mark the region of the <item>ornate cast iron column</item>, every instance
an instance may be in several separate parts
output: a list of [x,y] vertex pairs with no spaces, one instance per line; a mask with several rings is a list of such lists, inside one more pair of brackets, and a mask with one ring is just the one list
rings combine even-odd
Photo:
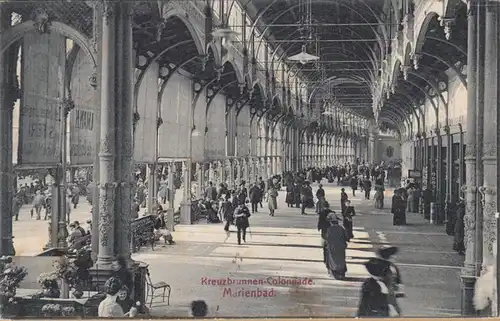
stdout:
[[374,133],[370,132],[369,135],[369,142],[368,146],[369,154],[369,163],[374,164],[375,162],[375,140]]
[[209,182],[214,182],[213,167],[213,163],[210,162],[208,167],[208,176]]
[[461,274],[462,286],[462,315],[475,315],[475,310],[473,301],[475,278],[480,267],[475,265],[476,259],[476,217],[477,190],[476,179],[476,157],[477,153],[476,142],[476,122],[477,112],[476,107],[477,90],[476,86],[477,82],[477,69],[478,65],[477,44],[479,44],[478,33],[478,17],[477,4],[475,0],[468,1],[468,52],[467,75],[467,92],[468,96],[467,101],[467,122],[465,162],[466,166],[466,182],[462,189],[464,192],[466,200],[466,210],[464,219],[465,231],[464,243],[466,249],[464,267]]
[[218,180],[219,180],[218,184],[225,183],[226,179],[226,173],[224,163],[225,165],[225,157],[224,159],[217,161]]
[[[200,163],[196,163],[196,169],[197,183],[196,198],[198,199],[202,197],[203,193],[203,186],[204,184],[202,167]],[[223,167],[224,172],[225,171],[225,167]]]
[[[100,178],[100,159],[99,155],[100,147],[100,125],[94,127],[95,131],[93,136],[96,143],[96,146],[94,150],[94,157],[92,175],[92,180],[90,189],[92,194],[92,229],[91,233],[92,255],[93,262],[96,262],[99,249],[99,196],[100,190],[99,186]],[[91,86],[99,93],[101,92],[101,75],[102,55],[98,54],[102,52],[102,32],[103,16],[102,3],[96,2],[93,3],[93,40],[94,44],[93,49],[97,62],[96,68],[89,80],[91,82]],[[101,111],[99,107],[95,114],[94,124],[101,124]],[[101,95],[97,94],[94,100],[96,106],[101,106]]]
[[[181,206],[181,215],[180,219],[182,224],[191,224],[191,181],[192,147],[192,137],[190,137],[190,151],[188,160],[182,161],[183,190],[183,196]],[[209,173],[209,177],[213,177],[213,168]],[[172,194],[175,193],[175,189],[172,187]]]
[[446,134],[447,144],[447,154],[446,158],[447,162],[445,185],[446,183],[445,191],[446,189],[445,212],[445,217],[446,231],[448,235],[454,235],[454,225],[451,224],[452,220],[450,220],[449,215],[449,210],[452,204],[457,202],[459,199],[452,199],[453,197],[451,189],[452,189],[455,178],[453,174],[454,163],[453,158],[453,138],[451,134],[449,125],[446,125],[444,129]]
[[117,254],[130,259],[130,236],[132,165],[132,137],[133,133],[132,114],[133,77],[132,40],[132,29],[131,16],[132,2],[119,3],[106,0],[103,4],[102,45],[102,60],[101,73],[102,77],[101,92],[100,148],[99,155],[100,162],[99,221],[99,246],[98,261],[99,269],[109,269],[111,262]]
[[436,197],[435,199],[436,203],[436,207],[438,211],[438,214],[436,218],[436,224],[442,224],[443,220],[443,191],[444,193],[443,186],[443,164],[442,157],[443,159],[442,150],[442,134],[440,128],[436,126],[436,146],[437,144],[436,152],[434,155],[435,159],[436,173],[436,189],[435,193]]
[[[7,50],[4,54],[0,56],[0,148],[0,245],[0,255],[15,255],[13,243],[12,226],[12,205],[14,194],[14,186],[15,182],[14,177],[12,157],[12,139],[13,111],[14,103],[17,98],[15,63],[17,57],[17,53],[12,50]],[[11,23],[10,14],[6,7],[6,3],[0,3],[0,31],[9,28]]]
[[228,173],[227,184],[229,189],[231,190],[235,187],[234,182],[234,168],[233,164],[234,160],[228,159],[227,162],[228,169]]
[[484,126],[483,131],[483,153],[482,157],[484,169],[483,178],[483,185],[480,189],[480,192],[483,197],[483,267],[494,265],[494,254],[493,249],[496,239],[496,223],[495,214],[497,211],[496,197],[497,181],[497,130],[496,123],[490,120],[497,119],[498,99],[497,93],[498,87],[498,74],[497,70],[498,50],[498,31],[497,26],[498,4],[491,1],[487,4],[486,13],[485,39],[487,39],[485,46],[485,65],[489,68],[485,68],[484,89],[484,99],[483,122]]
[[486,40],[485,36],[486,24],[486,8],[481,1],[475,1],[477,6],[476,25],[477,30],[476,45],[476,59],[477,63],[476,70],[476,100],[475,104],[476,120],[476,138],[475,142],[476,150],[476,203],[475,240],[474,244],[475,248],[475,255],[474,259],[476,277],[480,275],[482,270],[483,260],[483,214],[482,197],[478,190],[483,184],[484,165],[482,160],[483,154],[484,122],[484,118],[476,116],[483,114],[485,107],[485,44]]

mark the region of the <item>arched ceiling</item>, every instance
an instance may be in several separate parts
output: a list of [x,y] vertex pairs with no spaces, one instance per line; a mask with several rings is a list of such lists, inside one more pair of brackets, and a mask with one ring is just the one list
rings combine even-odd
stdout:
[[[380,61],[381,53],[381,44],[385,43],[385,29],[380,25],[386,0],[251,0],[261,18],[261,32],[265,32],[269,42],[275,49],[279,46],[283,56],[289,57],[300,52],[302,45],[306,44],[308,53],[321,57],[318,62],[302,65],[298,64],[302,74],[308,79],[312,94],[309,98],[312,104],[320,105],[325,95],[334,96],[338,103],[357,112],[368,116],[372,114],[372,100],[371,85],[378,75],[378,67],[376,61]],[[313,39],[309,38],[300,23],[307,15],[309,3],[312,22],[311,27]]]
[[[396,129],[398,125],[393,116],[395,111],[409,115],[416,114],[420,117],[420,112],[415,109],[423,105],[424,101],[430,97],[439,97],[432,88],[432,84],[446,83],[446,87],[442,87],[442,91],[447,91],[448,77],[445,72],[451,71],[457,75],[466,86],[466,76],[460,73],[460,66],[467,64],[467,9],[465,4],[461,4],[457,9],[453,31],[450,39],[446,39],[445,33],[437,14],[433,13],[428,14],[429,23],[426,29],[421,30],[424,39],[415,52],[421,57],[418,61],[416,70],[412,60],[405,63],[411,65],[406,72],[406,78],[400,67],[404,66],[404,61],[396,63],[395,69],[394,92],[385,100],[379,115],[379,120],[384,127]],[[446,112],[442,102],[436,103],[436,107],[439,108],[439,113]],[[417,123],[413,123],[414,133],[423,129],[417,127]],[[434,128],[437,124],[426,124],[427,129]],[[423,121],[419,121],[422,127]]]

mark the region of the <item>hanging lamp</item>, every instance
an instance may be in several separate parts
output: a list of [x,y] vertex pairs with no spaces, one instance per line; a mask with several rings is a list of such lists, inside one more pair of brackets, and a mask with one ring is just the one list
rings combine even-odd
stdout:
[[317,56],[309,54],[306,49],[306,45],[304,45],[303,44],[301,53],[295,55],[288,58],[288,60],[296,62],[299,62],[304,65],[305,64],[315,61],[319,60],[320,58]]

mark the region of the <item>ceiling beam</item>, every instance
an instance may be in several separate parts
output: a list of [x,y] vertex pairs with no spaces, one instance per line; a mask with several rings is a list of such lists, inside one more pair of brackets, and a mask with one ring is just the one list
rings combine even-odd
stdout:
[[[360,23],[356,22],[350,23],[324,23],[318,22],[320,23],[307,24],[303,25],[299,23],[276,23],[266,25],[269,27],[366,27],[377,27],[381,24],[377,23]],[[391,24],[394,26],[399,26],[399,24]]]
[[372,39],[318,39],[320,40],[312,39],[313,40],[305,39],[283,40],[269,40],[266,42],[273,43],[317,43],[315,42],[324,43],[335,43],[356,42],[378,42],[378,39],[370,38]]
[[301,69],[301,71],[306,72],[311,72],[316,71],[318,72],[323,71],[323,70],[328,72],[329,71],[371,71],[374,69],[362,68],[344,68],[340,69],[330,68],[326,68],[318,69],[312,68],[310,69]]
[[369,63],[372,61],[368,60],[343,60],[345,61],[339,60],[321,60],[323,61],[318,61],[314,62],[315,64],[320,63],[327,63],[331,64],[336,63]]

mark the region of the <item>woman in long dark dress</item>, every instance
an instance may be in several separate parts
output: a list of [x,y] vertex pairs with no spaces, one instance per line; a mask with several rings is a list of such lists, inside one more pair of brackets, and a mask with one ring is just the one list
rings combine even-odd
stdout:
[[392,199],[392,205],[391,212],[393,215],[393,225],[405,225],[406,223],[406,212],[405,214],[406,207],[406,203],[402,198],[400,190],[395,190]]
[[391,270],[389,261],[378,258],[371,258],[365,265],[366,269],[372,276],[363,282],[361,293],[361,296],[357,314],[358,317],[386,317],[400,315],[396,309],[392,304],[392,299],[389,289],[391,286],[393,276]]
[[328,215],[334,211],[330,210],[328,202],[324,202],[322,210],[318,213],[318,221],[317,228],[321,233],[321,237],[323,241],[322,243],[323,245],[323,261],[329,273],[328,258],[328,254],[327,241],[326,243],[327,237],[327,231],[330,226],[330,224],[328,220],[327,219]]
[[330,224],[326,232],[326,244],[328,252],[327,254],[327,258],[329,273],[331,275],[336,279],[340,280],[345,278],[345,275],[347,271],[346,260],[347,239],[348,239],[345,229],[341,226],[339,224],[337,216],[333,213],[331,213],[326,217]]
[[287,185],[286,190],[286,202],[288,207],[293,207],[294,201],[294,186],[291,182]]
[[353,231],[353,224],[352,217],[356,215],[354,207],[352,206],[350,201],[349,200],[345,202],[346,208],[344,212],[342,213],[343,217],[343,226],[346,231],[347,236],[347,240],[349,243],[350,239],[354,238]]
[[389,295],[389,304],[393,305],[396,310],[398,314],[402,314],[401,309],[397,301],[397,298],[401,298],[405,296],[403,288],[403,284],[401,276],[399,269],[395,263],[391,261],[391,257],[392,257],[398,252],[398,248],[393,246],[381,247],[377,252],[378,257],[389,262],[392,276],[391,281],[388,287]]
[[297,182],[295,182],[293,188],[293,195],[294,203],[296,206],[296,208],[300,208],[301,202],[301,187],[299,183]]

